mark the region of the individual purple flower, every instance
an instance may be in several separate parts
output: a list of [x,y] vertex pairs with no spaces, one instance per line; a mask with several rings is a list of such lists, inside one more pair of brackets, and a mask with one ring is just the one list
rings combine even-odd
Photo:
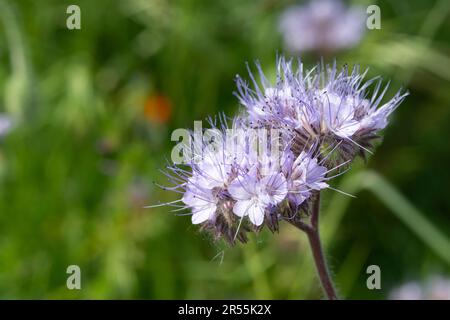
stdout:
[[213,189],[207,188],[202,187],[199,181],[190,181],[184,194],[181,200],[192,210],[192,223],[197,224],[202,223],[208,220],[214,220],[216,214],[219,198],[214,195]]
[[321,115],[320,122],[321,130],[326,132],[327,130],[339,137],[345,139],[351,137],[360,129],[361,125],[359,121],[355,117],[355,107],[347,97],[343,98],[337,94],[326,90],[324,90],[317,92],[316,101],[318,110]]
[[309,153],[303,151],[297,157],[291,152],[285,154],[283,162],[283,172],[287,179],[288,187],[288,198],[292,207],[297,208],[305,202],[310,197],[313,192],[322,190],[328,187],[327,180],[328,180],[326,176],[329,170],[325,167],[319,164],[317,158],[315,158]]
[[364,11],[361,7],[355,6],[348,8],[339,0],[314,0],[305,5],[296,5],[288,8],[282,15],[280,19],[279,26],[286,47],[293,53],[302,53],[308,51],[312,51],[323,55],[329,53],[353,47],[360,41],[364,33],[365,27],[365,15]]
[[260,176],[256,165],[251,170],[243,175],[238,176],[230,185],[228,189],[230,194],[236,202],[233,208],[233,212],[238,216],[242,218],[248,216],[250,221],[256,226],[259,226],[263,223],[266,211],[271,207],[279,204],[286,197],[287,191],[287,183],[285,178],[281,172],[276,173],[266,176]]
[[[285,60],[281,57],[277,59],[277,69],[276,84],[271,83],[266,77],[258,61],[256,65],[259,77],[259,82],[252,73],[251,69],[247,66],[251,81],[252,86],[246,81],[238,75],[236,78],[237,90],[235,94],[238,98],[240,103],[245,107],[249,117],[250,122],[254,124],[267,124],[267,121],[285,119],[288,121],[294,117],[296,109],[301,103],[298,99],[307,94],[306,82],[298,78],[302,65],[299,66],[299,70],[295,72],[292,69],[292,63]],[[274,127],[278,127],[279,123],[273,123]]]
[[[326,66],[323,72],[323,77],[326,82],[323,86],[323,88],[316,91],[318,101],[324,118],[328,118],[326,124],[331,131],[344,138],[350,139],[363,131],[377,132],[385,128],[388,123],[388,117],[401,103],[408,93],[403,93],[399,91],[388,101],[384,104],[379,106],[389,86],[389,84],[380,92],[383,80],[379,77],[364,81],[367,70],[361,73],[359,66],[354,66],[350,74],[347,66],[345,66],[338,72],[335,64],[331,66]],[[368,90],[373,87],[372,95],[368,99]],[[313,86],[320,87],[319,82]]]
[[[182,199],[183,203],[192,210],[192,224],[198,224],[208,221],[214,222],[217,210],[221,203],[227,200],[226,194],[226,189],[229,183],[234,179],[238,164],[237,157],[233,157],[231,153],[227,152],[223,145],[219,145],[221,146],[219,150],[203,149],[203,158],[197,162],[194,161],[188,164],[191,168],[191,173],[184,173],[183,177],[187,180],[183,185],[185,192]],[[173,168],[174,172],[179,172],[180,168]]]

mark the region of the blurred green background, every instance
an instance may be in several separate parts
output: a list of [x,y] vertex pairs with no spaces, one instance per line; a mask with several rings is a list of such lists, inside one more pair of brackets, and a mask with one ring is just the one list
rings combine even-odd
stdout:
[[[146,205],[177,199],[177,195],[159,190],[152,182],[166,183],[158,169],[163,168],[173,146],[169,135],[174,128],[193,126],[193,122],[222,111],[231,116],[239,107],[233,94],[235,74],[246,76],[245,62],[259,59],[267,72],[273,75],[276,54],[283,52],[282,38],[277,29],[279,14],[295,1],[189,0],[12,1],[0,0],[0,112],[12,118],[14,128],[0,139],[0,298],[77,299],[255,298],[300,299],[322,298],[305,236],[285,223],[275,236],[266,231],[252,237],[248,244],[230,247],[198,231],[187,216],[177,217],[166,208],[142,209]],[[336,55],[338,62],[371,67],[369,76],[381,74],[392,81],[390,95],[403,85],[412,93],[396,112],[381,144],[365,166],[361,161],[332,185],[357,196],[356,200],[329,190],[324,193],[321,228],[328,257],[340,294],[348,299],[385,299],[393,288],[409,280],[424,280],[435,274],[450,276],[450,169],[450,37],[449,0],[353,1],[364,6],[375,3],[381,7],[382,30],[367,30],[359,46]],[[380,265],[382,275],[382,290],[368,290],[366,268],[372,264]],[[71,264],[80,265],[82,290],[68,290],[66,268]],[[72,3],[81,7],[81,30],[68,30],[66,9]],[[304,54],[305,65],[310,66],[318,59],[313,55]]]

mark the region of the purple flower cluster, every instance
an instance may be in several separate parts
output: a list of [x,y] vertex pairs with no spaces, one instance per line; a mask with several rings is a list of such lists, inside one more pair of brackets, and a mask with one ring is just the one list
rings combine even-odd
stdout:
[[351,73],[346,65],[341,70],[337,70],[336,63],[324,66],[320,64],[308,71],[303,71],[303,65],[300,60],[295,71],[293,61],[280,57],[277,62],[277,79],[274,85],[268,82],[262,71],[261,67],[257,63],[257,67],[260,77],[260,83],[251,75],[253,88],[249,86],[241,77],[237,78],[238,91],[237,95],[241,104],[247,109],[251,121],[258,126],[268,126],[283,129],[288,136],[302,148],[307,144],[313,142],[319,146],[338,146],[340,154],[345,161],[353,159],[358,152],[363,156],[365,152],[370,152],[373,140],[378,137],[378,133],[387,126],[389,116],[400,104],[408,93],[397,92],[393,98],[381,105],[382,100],[390,84],[382,88],[382,80],[379,76],[364,82],[367,70],[361,73],[358,66],[354,66]]
[[[276,231],[280,220],[297,221],[309,217],[311,203],[321,190],[329,188],[328,181],[341,172],[359,154],[363,155],[370,150],[372,141],[387,124],[389,116],[401,102],[406,94],[397,93],[393,98],[380,106],[387,87],[380,91],[381,79],[374,79],[364,82],[365,73],[360,73],[356,66],[350,74],[346,66],[338,72],[335,64],[331,66],[318,66],[304,73],[300,60],[295,71],[293,61],[280,57],[277,61],[278,72],[275,84],[269,83],[258,64],[259,81],[250,73],[253,84],[252,88],[241,78],[237,78],[238,96],[240,103],[246,108],[244,115],[234,118],[230,127],[224,117],[220,117],[220,126],[215,125],[215,121],[210,121],[216,135],[202,140],[201,145],[194,148],[195,156],[181,165],[172,165],[167,175],[174,186],[166,189],[182,192],[181,206],[178,202],[172,203],[179,210],[189,209],[192,215],[192,223],[201,225],[203,229],[211,231],[216,237],[223,237],[231,243],[237,240],[246,242],[246,232],[260,229],[265,225],[272,231]],[[372,96],[368,95],[369,87],[373,87]]]

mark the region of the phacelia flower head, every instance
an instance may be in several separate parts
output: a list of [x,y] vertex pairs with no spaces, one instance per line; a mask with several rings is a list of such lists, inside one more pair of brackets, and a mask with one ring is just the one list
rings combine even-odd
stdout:
[[211,128],[195,132],[188,132],[188,143],[181,144],[189,148],[182,153],[192,155],[179,164],[170,165],[166,174],[173,186],[164,188],[181,193],[181,199],[166,204],[175,206],[175,211],[189,211],[192,223],[213,234],[215,238],[223,238],[233,245],[238,240],[244,243],[247,239],[247,232],[260,230],[265,227],[274,232],[278,230],[279,222],[285,220],[297,226],[301,225],[311,214],[312,203],[316,202],[321,191],[328,188],[336,190],[329,185],[331,179],[343,173],[339,168],[349,165],[357,155],[370,150],[372,141],[387,124],[391,113],[397,108],[407,94],[398,92],[393,98],[381,104],[388,86],[381,89],[381,78],[364,81],[366,72],[361,73],[358,66],[351,71],[346,67],[338,69],[336,64],[324,66],[320,64],[309,70],[304,70],[300,60],[295,68],[293,61],[280,57],[277,61],[277,78],[275,84],[267,80],[261,68],[258,64],[259,81],[250,71],[252,86],[241,78],[237,78],[237,95],[241,104],[245,107],[245,113],[229,120],[224,116],[219,117],[219,126],[214,120],[209,121]]
[[277,231],[279,221],[285,219],[300,219],[300,213],[291,213],[301,205],[307,206],[306,202],[317,191],[327,187],[327,179],[328,169],[322,166],[312,153],[303,152],[297,155],[292,151],[289,145],[276,130],[268,131],[263,128],[252,127],[248,119],[238,117],[234,119],[230,128],[225,126],[213,128],[222,134],[215,139],[218,143],[212,147],[209,143],[205,143],[205,137],[202,143],[202,157],[197,157],[198,153],[182,165],[170,165],[166,174],[174,185],[165,189],[177,191],[182,194],[180,206],[179,201],[171,203],[178,210],[189,209],[192,223],[200,225],[202,229],[209,231],[217,238],[221,237],[233,244],[237,240],[246,241],[246,233],[252,230],[257,231],[266,226],[272,231]]

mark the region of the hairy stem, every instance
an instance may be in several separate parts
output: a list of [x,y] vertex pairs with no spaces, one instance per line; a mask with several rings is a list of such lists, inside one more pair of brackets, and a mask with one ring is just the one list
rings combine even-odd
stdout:
[[318,193],[316,198],[313,204],[311,220],[311,228],[305,233],[307,233],[310,245],[313,255],[318,275],[321,283],[326,295],[329,300],[337,300],[338,298],[333,285],[328,268],[323,251],[320,239],[319,230],[320,199],[320,193]]
[[296,222],[295,226],[303,231],[307,234],[317,271],[321,284],[326,295],[329,300],[337,300],[338,298],[332,282],[321,244],[319,232],[319,224],[320,202],[320,192],[314,201],[312,210],[311,221],[311,225],[301,222]]
[[334,288],[324,256],[321,244],[319,235],[318,230],[314,230],[316,231],[307,233],[310,245],[313,255],[318,275],[320,279],[321,283],[326,295],[329,300],[336,300],[338,299]]

